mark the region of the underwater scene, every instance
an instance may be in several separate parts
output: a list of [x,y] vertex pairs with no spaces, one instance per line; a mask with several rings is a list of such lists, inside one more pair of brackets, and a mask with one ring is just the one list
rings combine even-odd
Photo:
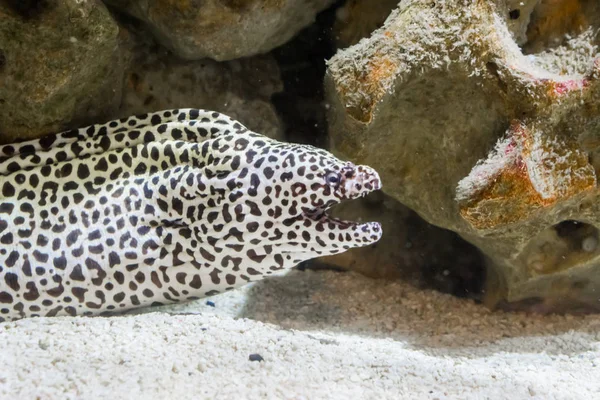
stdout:
[[0,361],[0,399],[600,399],[600,128],[600,3],[596,0],[0,0]]

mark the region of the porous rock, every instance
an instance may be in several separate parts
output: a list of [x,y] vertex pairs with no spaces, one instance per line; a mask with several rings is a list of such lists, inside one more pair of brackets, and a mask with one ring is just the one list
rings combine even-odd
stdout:
[[103,3],[98,0],[81,1],[77,0],[57,1],[1,1],[0,7],[0,140],[5,143],[20,139],[27,139],[89,123],[107,116],[118,108],[124,67],[120,47],[120,30]]
[[380,172],[386,193],[414,210],[429,222],[454,231],[479,247],[489,259],[485,299],[489,305],[521,305],[542,311],[567,310],[571,306],[598,310],[600,287],[600,247],[597,240],[600,221],[597,176],[600,166],[600,98],[598,53],[600,20],[600,5],[596,1],[574,0],[546,0],[524,1],[403,0],[382,27],[365,40],[337,54],[328,62],[326,88],[331,105],[330,132],[333,150],[359,163],[371,165]]
[[206,57],[221,61],[265,53],[289,40],[301,29],[313,21],[316,13],[331,4],[334,0],[201,0],[176,1],[172,0],[105,0],[112,6],[144,21],[159,41],[179,56],[186,59],[198,59]]

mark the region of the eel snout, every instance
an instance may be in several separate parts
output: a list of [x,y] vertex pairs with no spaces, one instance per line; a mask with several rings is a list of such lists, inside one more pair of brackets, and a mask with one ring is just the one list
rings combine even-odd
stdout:
[[356,166],[349,164],[349,168],[346,169],[343,174],[343,181],[341,187],[341,195],[342,199],[353,199],[363,197],[372,192],[381,189],[382,185],[379,175],[373,168],[363,165]]

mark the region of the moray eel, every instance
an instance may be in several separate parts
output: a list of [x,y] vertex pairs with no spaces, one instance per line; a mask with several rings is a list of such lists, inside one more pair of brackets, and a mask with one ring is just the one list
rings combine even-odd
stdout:
[[381,187],[380,177],[372,168],[341,161],[328,152],[311,146],[279,142],[250,131],[237,121],[219,113],[195,109],[179,109],[136,116],[87,127],[17,144],[0,146],[0,320],[37,316],[109,314],[137,307],[198,299],[232,289],[292,267],[305,260],[371,244],[380,239],[382,231],[378,223],[355,223],[333,219],[325,211],[339,202],[360,197]]

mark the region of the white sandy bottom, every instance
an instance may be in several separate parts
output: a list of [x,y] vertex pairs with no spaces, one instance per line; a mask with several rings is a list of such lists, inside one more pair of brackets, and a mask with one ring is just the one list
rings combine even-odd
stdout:
[[[263,281],[242,290],[210,298],[216,307],[206,306],[206,300],[175,307],[161,307],[159,312],[108,318],[38,318],[0,324],[1,361],[0,374],[0,398],[5,399],[220,399],[269,398],[284,399],[591,399],[600,397],[600,317],[547,317],[489,312],[481,306],[438,293],[419,291],[403,283],[371,280],[355,274],[293,271],[286,276]],[[249,354],[260,354],[265,361],[249,361]]]

